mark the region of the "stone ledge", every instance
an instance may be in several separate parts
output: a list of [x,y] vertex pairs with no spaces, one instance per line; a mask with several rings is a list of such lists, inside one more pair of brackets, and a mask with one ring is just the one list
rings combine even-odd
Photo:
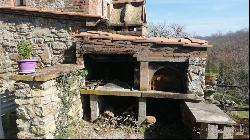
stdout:
[[31,74],[23,75],[15,74],[11,76],[11,79],[15,81],[31,81],[44,82],[57,78],[60,74],[61,73],[69,73],[73,71],[79,70],[84,68],[84,66],[83,65],[69,64],[59,64],[54,66],[42,69],[38,69],[35,74]]
[[213,104],[197,103],[185,102],[184,105],[189,111],[190,115],[193,116],[195,123],[201,123],[214,124],[231,125],[236,125],[236,122],[230,118],[227,114],[223,112],[220,108]]

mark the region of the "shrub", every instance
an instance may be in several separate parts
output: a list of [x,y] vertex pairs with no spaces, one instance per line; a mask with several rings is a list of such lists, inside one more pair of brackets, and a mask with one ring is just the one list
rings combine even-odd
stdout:
[[20,59],[30,59],[32,56],[32,45],[31,41],[23,41],[25,40],[22,41],[17,44],[18,55],[19,53]]

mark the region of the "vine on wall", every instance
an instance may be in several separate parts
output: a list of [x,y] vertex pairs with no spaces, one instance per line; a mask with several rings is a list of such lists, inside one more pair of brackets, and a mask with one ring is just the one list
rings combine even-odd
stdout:
[[61,100],[62,105],[60,108],[59,113],[57,119],[56,126],[57,124],[57,130],[56,134],[58,138],[63,137],[63,136],[65,133],[67,126],[74,122],[74,118],[70,115],[69,114],[71,107],[72,109],[73,102],[75,97],[80,94],[80,89],[82,85],[87,74],[87,71],[84,69],[80,70],[79,70],[69,73],[61,73],[59,77],[56,79],[57,87],[60,92],[58,95],[58,96]]

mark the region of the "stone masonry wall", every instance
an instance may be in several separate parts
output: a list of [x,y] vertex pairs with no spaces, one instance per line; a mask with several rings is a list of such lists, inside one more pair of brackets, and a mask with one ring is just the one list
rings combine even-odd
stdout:
[[[69,98],[69,95],[67,93],[61,92],[61,88],[57,86],[57,80],[50,80],[45,82],[15,82],[15,96],[17,97],[16,102],[19,105],[17,109],[17,123],[19,131],[18,135],[17,135],[19,139],[37,139],[35,138],[44,139],[51,139],[55,137],[61,129],[66,127],[71,123],[78,120],[82,119],[83,113],[81,100],[79,90],[75,90],[78,92],[72,98],[72,102],[69,103],[69,106],[65,107],[62,100],[61,96],[65,94],[65,98]],[[78,77],[71,80],[71,91],[76,89],[78,85],[83,77]],[[62,116],[62,111],[65,111],[67,108],[67,114],[70,119],[66,117]]]
[[7,5],[9,5],[9,3],[10,5],[9,0],[0,0],[0,6]]
[[33,0],[27,0],[27,6],[34,8],[36,8],[44,10],[62,11],[65,12],[82,12],[84,14],[88,14],[89,8],[88,9],[89,1],[90,0],[39,0],[41,1]]
[[206,58],[197,57],[193,57],[189,59],[189,64],[187,76],[188,78],[187,85],[188,89],[188,93],[193,93],[201,97],[204,97],[205,81],[205,72],[206,62]]
[[[102,0],[26,0],[26,7],[32,8],[36,8],[41,10],[45,10],[63,12],[78,12],[83,14],[87,14],[96,15],[102,16]],[[0,0],[0,6],[8,6],[12,7],[15,6],[15,0]],[[106,1],[103,2],[106,3]],[[111,0],[107,0],[109,1]]]
[[0,53],[1,51],[0,60],[0,77],[6,79],[6,73],[13,72],[17,70],[17,63],[18,57],[16,45],[21,39],[30,40],[33,44],[33,54],[34,58],[39,59],[38,68],[48,67],[56,64],[63,63],[75,63],[75,50],[74,39],[72,35],[77,32],[86,30],[85,26],[85,21],[78,21],[62,19],[45,18],[41,17],[35,17],[30,15],[24,16],[16,14],[5,14],[0,12]]

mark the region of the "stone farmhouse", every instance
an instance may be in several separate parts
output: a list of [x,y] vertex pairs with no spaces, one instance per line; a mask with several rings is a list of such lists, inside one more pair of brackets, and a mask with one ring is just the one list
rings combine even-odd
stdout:
[[[178,101],[178,108],[182,115],[181,121],[190,128],[191,138],[232,138],[234,121],[215,105],[206,104],[203,102],[206,88],[205,71],[208,48],[212,47],[207,41],[193,38],[147,38],[146,0],[0,0],[0,75],[1,115],[10,112],[16,111],[17,116],[18,138],[54,138],[59,129],[64,127],[76,120],[82,119],[89,115],[92,122],[104,111],[107,103],[106,98],[115,97],[119,100],[126,99],[127,103],[136,102],[138,113],[138,124],[142,123],[148,114],[147,107],[149,100],[169,99]],[[20,40],[30,40],[33,45],[33,57],[38,59],[37,72],[29,75],[19,75],[17,61],[19,59],[16,47]],[[76,93],[72,96],[65,93],[65,88],[57,88],[58,79],[62,73],[68,75],[83,69],[89,71],[87,76],[76,76],[68,83],[70,90]],[[70,96],[73,100],[67,100],[71,105],[66,105],[63,96]],[[66,107],[68,111],[65,115],[70,116],[71,119],[67,119],[62,112]],[[200,128],[198,133],[194,128]],[[114,86],[109,87],[110,83]]]

